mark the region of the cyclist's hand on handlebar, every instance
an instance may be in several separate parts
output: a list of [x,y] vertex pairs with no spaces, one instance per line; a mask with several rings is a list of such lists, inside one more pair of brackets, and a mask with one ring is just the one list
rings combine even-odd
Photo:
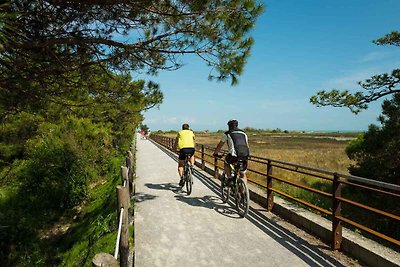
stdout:
[[220,155],[217,153],[213,153],[213,156],[217,158],[222,158],[222,155]]

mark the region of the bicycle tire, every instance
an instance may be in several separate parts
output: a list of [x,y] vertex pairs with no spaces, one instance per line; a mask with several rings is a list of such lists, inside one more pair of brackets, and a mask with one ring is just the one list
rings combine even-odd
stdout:
[[221,181],[221,189],[220,187],[221,194],[221,198],[223,202],[223,203],[227,203],[229,198],[230,188],[229,186],[226,186],[226,181],[227,181],[225,172],[223,173]]
[[242,178],[238,178],[235,199],[237,211],[240,217],[244,218],[247,215],[249,207],[249,193],[248,188],[245,182]]
[[186,167],[186,175],[185,180],[187,192],[187,195],[190,195],[192,191],[192,187],[193,181],[192,172],[190,167]]

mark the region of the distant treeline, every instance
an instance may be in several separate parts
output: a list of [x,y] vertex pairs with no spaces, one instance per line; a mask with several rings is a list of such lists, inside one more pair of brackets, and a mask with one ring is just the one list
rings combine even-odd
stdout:
[[[249,127],[244,127],[246,128],[241,129],[249,133],[253,133],[264,134],[273,133],[296,134],[316,134],[320,135],[339,136],[337,135],[344,136],[355,136],[363,133],[364,132],[354,131],[355,132],[349,131],[317,131],[295,130],[283,130],[279,128],[273,129],[265,129]],[[222,133],[223,133],[227,131],[227,129],[224,130],[220,129],[218,130],[213,131],[207,130],[194,130],[195,133],[203,134]],[[171,134],[176,133],[179,131],[177,130],[157,130],[153,132],[159,134]]]

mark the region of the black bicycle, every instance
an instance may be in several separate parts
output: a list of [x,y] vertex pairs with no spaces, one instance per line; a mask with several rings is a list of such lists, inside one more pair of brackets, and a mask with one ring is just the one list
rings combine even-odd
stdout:
[[[230,194],[234,197],[237,211],[240,217],[244,217],[247,215],[249,207],[249,193],[247,185],[243,178],[240,177],[239,172],[243,168],[244,160],[239,160],[235,163],[230,165],[232,172],[233,170],[233,175],[231,178],[233,182],[228,184],[228,178],[224,170],[221,181],[221,186],[220,191],[221,189],[222,200],[224,203],[228,202]],[[222,155],[215,155],[221,159]]]
[[190,160],[191,156],[190,154],[186,154],[185,157],[185,159],[183,167],[183,179],[184,179],[187,191],[187,195],[190,195],[192,191],[193,179],[192,170],[192,166]]

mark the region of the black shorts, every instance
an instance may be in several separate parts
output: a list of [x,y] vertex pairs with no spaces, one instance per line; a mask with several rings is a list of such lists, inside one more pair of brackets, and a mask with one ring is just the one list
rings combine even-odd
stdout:
[[181,150],[180,148],[179,155],[179,160],[185,160],[186,156],[186,155],[190,155],[190,156],[194,155],[195,151],[195,149],[193,148],[182,148]]
[[229,164],[233,164],[237,162],[238,162],[238,160],[242,161],[244,163],[241,166],[240,172],[244,172],[243,173],[247,170],[247,165],[248,159],[247,157],[238,159],[236,156],[232,156],[231,154],[227,154],[226,159],[225,157],[225,162]]

